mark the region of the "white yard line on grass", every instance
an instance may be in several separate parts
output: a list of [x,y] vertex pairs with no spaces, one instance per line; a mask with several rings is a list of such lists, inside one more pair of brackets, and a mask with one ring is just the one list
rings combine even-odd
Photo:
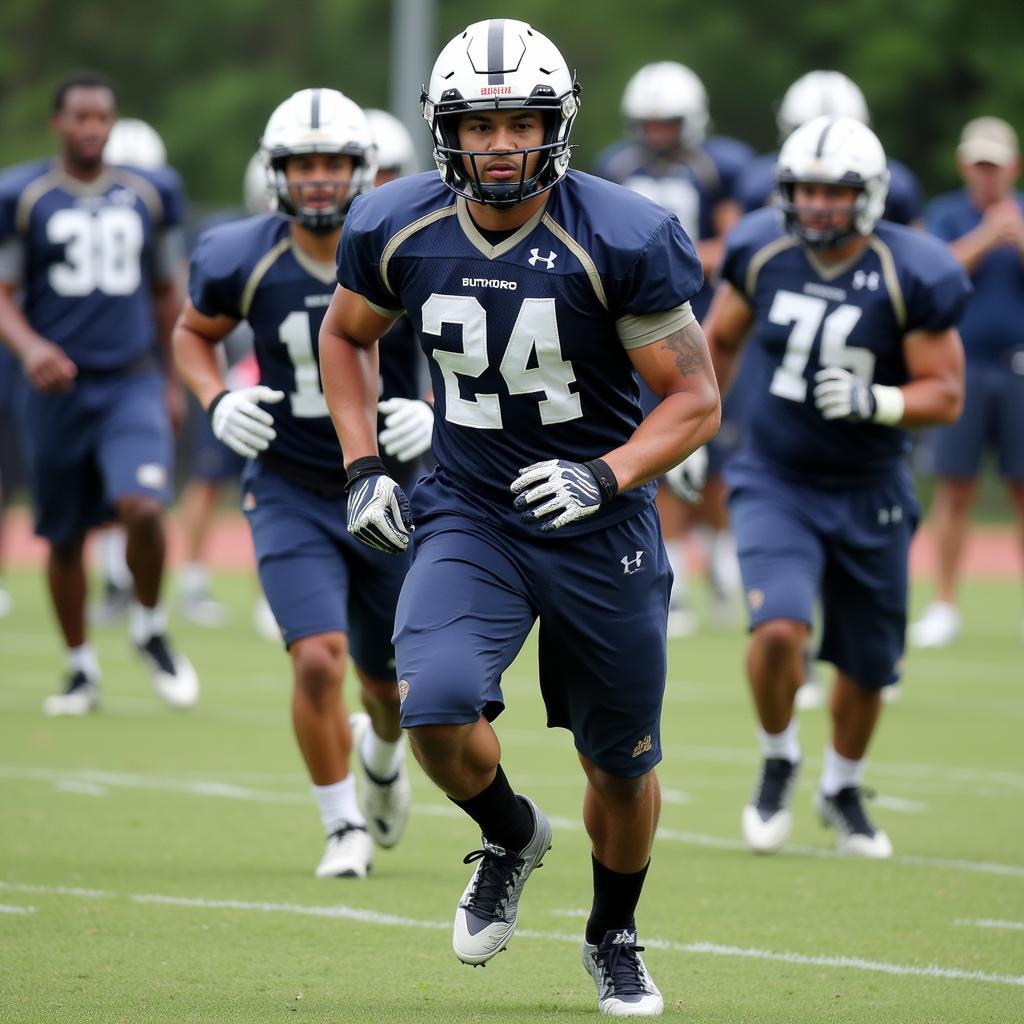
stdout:
[[28,915],[36,912],[36,908],[32,906],[21,906],[6,904],[0,904],[0,914],[21,915]]
[[994,919],[955,919],[954,924],[960,926],[970,926],[979,928],[1018,931],[1024,931],[1024,922],[1010,921]]
[[[1007,986],[1024,987],[1024,976],[997,974],[931,965],[922,966],[898,964],[841,955],[808,955],[787,951],[778,951],[702,942],[680,943],[665,939],[644,937],[644,946],[674,953],[768,960],[798,965],[860,970],[891,975],[977,982]],[[82,891],[92,896],[101,895],[112,899],[125,898],[135,903],[212,910],[242,911],[299,915],[321,918],[351,920],[372,925],[447,932],[452,927],[450,921],[432,921],[410,918],[336,904],[327,906],[186,897],[150,893],[124,894],[110,892]],[[579,935],[521,929],[516,932],[519,938],[579,944]],[[0,889],[48,893],[61,896],[74,895],[74,891],[61,887],[30,886],[0,881]]]

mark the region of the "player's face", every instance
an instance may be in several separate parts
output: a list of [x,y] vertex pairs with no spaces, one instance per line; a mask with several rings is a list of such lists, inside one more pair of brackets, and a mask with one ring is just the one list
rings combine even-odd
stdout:
[[288,156],[285,165],[285,173],[294,206],[299,209],[323,210],[343,203],[353,176],[355,166],[352,156],[345,154],[327,154],[316,153]]
[[[475,157],[476,170],[482,184],[505,184],[517,182],[522,178],[529,179],[536,173],[542,154],[537,152],[525,156],[516,151],[541,146],[544,142],[544,121],[539,113],[526,110],[509,111],[499,110],[467,114],[459,121],[458,136],[460,148],[482,155]],[[473,158],[464,155],[463,160],[468,175],[473,178]],[[524,158],[526,163],[525,175],[523,171]]]
[[52,116],[51,125],[61,142],[62,153],[65,159],[74,166],[85,168],[98,167],[102,160],[102,154],[116,117],[116,106],[114,96],[110,89],[102,86],[75,86],[66,93],[62,108]]
[[672,153],[680,147],[682,135],[682,121],[676,117],[672,119],[661,119],[645,120],[640,122],[639,129],[641,141],[652,153],[666,155]]
[[988,162],[982,162],[970,164],[961,163],[961,173],[975,201],[984,206],[1002,199],[1009,195],[1020,172],[1020,164],[1019,160],[1009,165],[1000,165]]
[[796,182],[793,191],[793,199],[801,227],[812,230],[830,230],[847,231],[850,226],[859,190],[849,186],[812,182]]

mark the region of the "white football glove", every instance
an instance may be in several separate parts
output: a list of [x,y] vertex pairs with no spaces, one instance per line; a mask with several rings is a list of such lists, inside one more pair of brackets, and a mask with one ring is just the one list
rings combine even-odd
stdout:
[[687,458],[664,474],[664,480],[671,493],[688,504],[697,504],[700,500],[706,483],[708,466],[708,454],[705,446],[701,446],[691,453]]
[[386,474],[382,461],[377,457],[364,457],[353,462],[348,469],[347,494],[347,528],[354,537],[371,548],[390,554],[399,554],[406,551],[414,526],[408,499],[398,484]]
[[870,421],[874,418],[877,405],[871,386],[843,367],[832,366],[819,370],[815,375],[814,401],[817,408],[825,420],[843,419],[858,422]]
[[[537,463],[520,470],[520,475],[511,485],[511,492],[517,496],[514,502],[515,509],[524,513],[523,517],[526,522],[541,522],[541,530],[546,533],[579,521],[597,512],[603,503],[615,496],[617,489],[613,474],[602,460],[596,459],[588,463],[552,459]],[[530,509],[536,502],[543,502]]]
[[284,392],[271,389],[261,384],[223,392],[213,400],[208,410],[214,436],[240,455],[252,459],[265,450],[276,437],[272,415],[256,403],[275,404],[285,399]]
[[434,422],[433,408],[426,401],[396,397],[378,402],[378,410],[385,418],[378,440],[385,453],[403,463],[411,461],[430,449]]

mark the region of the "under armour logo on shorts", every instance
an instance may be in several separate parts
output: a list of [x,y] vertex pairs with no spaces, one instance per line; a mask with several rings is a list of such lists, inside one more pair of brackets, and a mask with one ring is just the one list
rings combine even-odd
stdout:
[[547,269],[553,269],[557,254],[551,250],[547,256],[541,256],[538,248],[531,248],[531,256],[528,261],[531,266],[535,266],[539,262],[545,263]]
[[643,571],[642,558],[645,552],[641,550],[635,552],[635,557],[631,559],[628,555],[623,556],[620,561],[624,568],[624,574],[632,574]]
[[156,463],[149,463],[138,466],[136,473],[136,479],[139,485],[147,489],[160,490],[165,486],[167,477],[165,467]]

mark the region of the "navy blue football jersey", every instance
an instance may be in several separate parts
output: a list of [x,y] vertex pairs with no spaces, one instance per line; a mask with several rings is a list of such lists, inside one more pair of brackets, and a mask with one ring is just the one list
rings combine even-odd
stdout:
[[[968,304],[960,329],[968,361],[999,365],[1010,352],[1024,348],[1024,263],[1021,252],[1011,245],[996,247],[980,261],[970,276],[976,293]],[[982,213],[971,201],[965,189],[937,197],[926,209],[925,218],[927,228],[944,242],[952,242],[976,228],[981,223]],[[1014,192],[1014,199],[1024,212],[1024,195]]]
[[[297,480],[327,487],[343,478],[342,455],[323,392],[319,368],[319,329],[336,286],[336,265],[314,261],[293,243],[288,220],[276,214],[265,214],[212,227],[200,237],[192,256],[189,285],[190,298],[198,311],[208,316],[223,315],[250,323],[262,384],[286,393],[285,401],[270,408],[278,435],[261,458]],[[416,368],[419,355],[415,339],[407,323],[399,322],[381,343],[382,397],[418,397]]]
[[179,177],[169,169],[153,172],[123,167],[108,167],[93,182],[81,182],[66,175],[54,161],[46,160],[12,168],[0,176],[0,246],[14,242],[18,253],[17,275],[26,316],[35,331],[60,346],[82,370],[112,370],[137,361],[153,350],[157,339],[152,287],[172,278],[181,248],[171,240],[181,233],[184,199]]
[[[887,161],[891,176],[883,218],[897,224],[910,225],[921,218],[923,201],[921,187],[916,177],[906,166],[891,158]],[[735,199],[746,212],[757,210],[768,204],[775,190],[774,171],[778,153],[757,156],[740,172],[735,185]]]
[[[600,456],[627,441],[641,421],[637,380],[626,350],[657,341],[689,320],[685,305],[701,287],[702,273],[692,245],[675,216],[639,195],[589,175],[570,171],[527,224],[494,245],[475,227],[466,200],[456,198],[435,173],[427,173],[395,181],[357,199],[347,219],[340,249],[338,280],[387,316],[405,309],[428,357],[435,400],[434,452],[444,476],[481,503],[481,514],[490,520],[499,517],[513,530],[526,530],[513,510],[509,488],[523,467],[548,458],[585,460]],[[564,532],[586,532],[635,513],[652,498],[653,484],[624,493],[600,512]]]
[[826,421],[814,406],[814,374],[824,366],[842,366],[868,382],[899,386],[909,381],[903,354],[903,336],[917,330],[938,332],[958,323],[971,289],[963,269],[940,243],[923,232],[880,221],[865,250],[846,264],[827,265],[784,230],[781,215],[772,208],[747,215],[728,237],[722,275],[751,305],[755,320],[751,342],[766,356],[758,360],[760,380],[752,387],[746,445],[791,476],[821,485],[844,485],[882,479],[898,469],[907,445],[906,431],[889,426],[840,420]]

